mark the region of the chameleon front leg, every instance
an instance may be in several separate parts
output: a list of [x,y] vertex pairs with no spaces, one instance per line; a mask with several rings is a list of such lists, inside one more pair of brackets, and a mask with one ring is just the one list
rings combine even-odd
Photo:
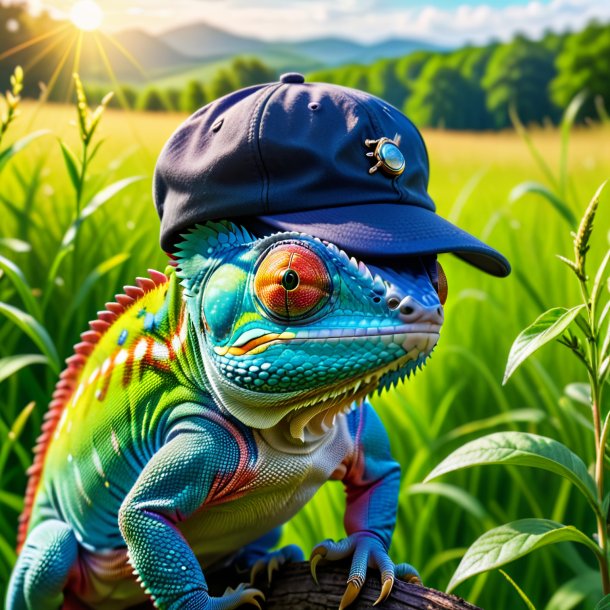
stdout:
[[68,580],[69,574],[77,560],[78,546],[74,533],[68,524],[58,519],[48,519],[35,527],[28,535],[9,582],[6,600],[6,610],[55,610],[61,606],[64,598],[63,590]]
[[[186,519],[204,504],[217,473],[235,472],[235,464],[225,462],[232,453],[226,450],[227,444],[235,443],[223,429],[206,421],[191,423],[171,432],[170,439],[154,456],[143,470],[122,505],[119,514],[119,526],[127,545],[130,561],[139,580],[158,608],[165,610],[231,610],[246,602],[258,606],[257,596],[264,597],[260,591],[243,585],[219,598],[209,597],[206,579],[192,550],[176,526],[178,522]],[[220,442],[225,450],[218,450]]]
[[376,605],[388,597],[396,577],[418,582],[419,576],[416,570],[408,564],[394,564],[387,554],[395,524],[400,478],[400,468],[391,455],[387,433],[371,405],[367,401],[361,409],[352,411],[347,418],[355,450],[345,463],[346,472],[342,480],[347,491],[347,503],[344,524],[348,537],[337,542],[325,540],[312,550],[311,563],[312,576],[316,579],[316,567],[320,560],[339,560],[351,555],[352,561],[347,587],[340,604],[340,610],[350,605],[357,597],[365,581],[367,567],[377,568],[381,573],[382,589]]

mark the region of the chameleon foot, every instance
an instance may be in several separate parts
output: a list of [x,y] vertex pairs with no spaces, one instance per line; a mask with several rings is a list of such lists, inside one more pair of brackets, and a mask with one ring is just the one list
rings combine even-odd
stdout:
[[254,583],[257,576],[266,569],[268,582],[270,585],[275,571],[278,571],[281,566],[288,562],[296,562],[305,560],[302,550],[296,545],[288,545],[276,551],[272,551],[254,563],[251,569],[250,576],[250,583]]
[[232,610],[244,604],[250,604],[261,610],[262,610],[259,601],[265,601],[265,597],[262,591],[254,588],[251,588],[249,584],[241,583],[235,589],[228,587],[225,591],[222,597],[216,598],[209,598],[210,606],[210,610]]
[[333,561],[343,559],[352,555],[352,563],[347,582],[347,587],[339,605],[339,610],[343,610],[353,603],[359,594],[366,579],[367,566],[380,570],[382,584],[381,591],[374,605],[381,603],[390,595],[395,579],[400,578],[409,582],[421,583],[418,572],[408,564],[399,564],[395,566],[389,557],[384,544],[376,535],[366,532],[359,532],[337,542],[326,540],[315,547],[310,558],[310,564],[312,575],[317,584],[316,569],[320,561],[325,560]]

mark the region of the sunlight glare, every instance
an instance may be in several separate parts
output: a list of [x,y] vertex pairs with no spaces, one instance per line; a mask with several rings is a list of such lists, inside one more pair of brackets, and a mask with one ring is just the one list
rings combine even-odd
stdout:
[[82,31],[92,31],[99,28],[103,19],[103,14],[102,10],[98,4],[92,0],[78,0],[73,6],[70,12],[70,18],[73,24]]

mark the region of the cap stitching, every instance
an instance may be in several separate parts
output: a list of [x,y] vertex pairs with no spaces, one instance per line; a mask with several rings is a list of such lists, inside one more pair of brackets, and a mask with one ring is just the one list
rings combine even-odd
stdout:
[[256,129],[258,124],[259,128],[264,108],[272,95],[281,86],[280,82],[269,87],[268,95],[261,95],[254,108],[248,132],[248,138],[253,159],[261,177],[260,202],[264,211],[268,211],[268,203],[265,194],[268,190],[269,176],[262,157],[262,152],[260,146],[260,129]]

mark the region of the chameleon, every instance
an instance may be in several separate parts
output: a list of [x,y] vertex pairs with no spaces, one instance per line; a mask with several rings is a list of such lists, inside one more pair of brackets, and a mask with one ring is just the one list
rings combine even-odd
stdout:
[[[382,585],[378,603],[390,594],[395,578],[418,580],[417,571],[408,564],[394,564],[387,554],[396,518],[400,468],[390,452],[387,434],[368,397],[405,379],[422,367],[438,341],[447,291],[446,278],[434,255],[411,257],[396,269],[359,262],[333,244],[302,233],[288,232],[260,236],[230,221],[208,221],[184,233],[165,272],[151,271],[97,314],[60,376],[34,453],[18,535],[19,555],[9,583],[5,610],[49,610],[59,608],[122,609],[148,602],[161,609],[229,610],[248,603],[260,608],[264,596],[252,583],[266,569],[270,577],[284,562],[303,560],[302,551],[294,544],[275,550],[282,527],[327,480],[341,480],[346,488],[345,539],[315,545],[310,559],[313,577],[319,562],[353,557],[340,610],[353,603],[365,581],[367,566],[380,570]],[[212,576],[217,566],[240,561],[251,573],[251,579],[219,597],[210,596],[204,572]]]

